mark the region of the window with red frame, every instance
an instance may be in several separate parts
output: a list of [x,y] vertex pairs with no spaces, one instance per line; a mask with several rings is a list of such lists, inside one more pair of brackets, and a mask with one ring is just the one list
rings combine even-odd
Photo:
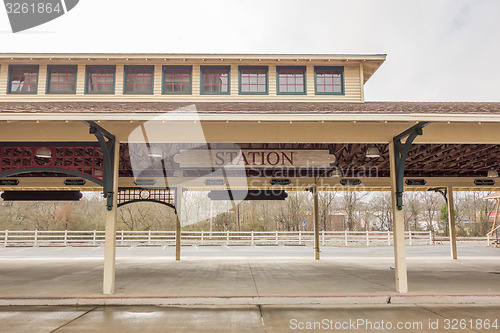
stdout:
[[181,67],[175,66],[163,66],[163,75],[164,79],[163,92],[165,94],[187,94],[191,93],[191,73],[192,71],[190,66]]
[[48,76],[47,80],[48,82],[47,89],[47,93],[76,93],[76,88],[77,66],[48,66]]
[[38,66],[20,66],[14,65],[10,67],[10,71],[8,87],[8,92],[12,93],[37,94],[38,78]]
[[344,94],[343,79],[343,67],[315,67],[316,94]]
[[278,94],[305,94],[305,67],[277,67],[278,77]]
[[87,66],[86,89],[86,93],[103,94],[114,94],[115,90],[115,73],[116,69],[115,66]]
[[201,92],[207,94],[229,94],[230,71],[229,67],[201,67],[202,79],[202,88]]
[[240,93],[247,94],[267,94],[267,72],[268,72],[266,67],[240,67]]
[[154,66],[125,66],[125,93],[140,94],[153,94],[153,74]]

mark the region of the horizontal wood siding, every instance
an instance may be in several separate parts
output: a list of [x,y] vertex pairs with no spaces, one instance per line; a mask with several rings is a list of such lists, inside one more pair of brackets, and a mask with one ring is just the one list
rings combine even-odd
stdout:
[[76,95],[79,96],[84,96],[85,86],[86,66],[82,64],[79,64],[77,70],[77,76]]
[[8,72],[8,65],[6,64],[1,64],[0,67],[0,96],[5,96],[7,92],[7,88]]
[[162,65],[160,64],[155,64],[154,69],[154,95],[157,96],[161,96],[162,92],[162,78],[163,80],[162,73]]
[[[184,102],[258,102],[302,101],[307,102],[315,101],[320,102],[362,102],[361,67],[359,62],[347,63],[343,61],[331,62],[309,60],[305,61],[265,61],[238,59],[217,61],[213,60],[193,59],[195,60],[172,59],[149,61],[134,59],[122,59],[111,61],[105,59],[97,60],[44,59],[23,60],[23,64],[36,64],[40,65],[38,95],[21,95],[7,94],[8,68],[9,64],[22,63],[15,60],[0,60],[0,101],[94,101],[98,102],[113,101],[161,101]],[[154,95],[123,95],[124,65],[145,65],[155,65],[154,84]],[[231,66],[231,95],[200,95],[200,69],[202,65],[219,65]],[[68,65],[78,65],[77,89],[75,94],[45,94],[47,64]],[[192,65],[192,95],[162,95],[162,65]],[[116,65],[116,83],[114,95],[107,95],[85,94],[85,85],[86,65]],[[314,66],[326,66],[344,66],[345,90],[345,95],[315,95]],[[277,95],[276,66],[306,66],[307,95]],[[247,66],[268,66],[269,95],[239,95],[239,73],[238,67],[242,65]]]
[[38,95],[44,95],[46,94],[47,80],[47,65],[44,64],[39,66],[38,81],[38,92],[37,90]]
[[200,71],[200,65],[193,65],[192,72],[192,96],[200,96]]
[[[115,83],[115,95],[118,95],[123,96],[124,82],[124,66],[125,65],[121,64],[116,66]],[[105,100],[113,100],[112,95],[103,95]]]

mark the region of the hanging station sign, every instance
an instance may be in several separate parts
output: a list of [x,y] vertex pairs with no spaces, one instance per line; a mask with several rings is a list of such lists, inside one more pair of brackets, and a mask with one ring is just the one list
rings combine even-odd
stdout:
[[17,179],[0,179],[0,186],[15,186],[19,185],[19,180]]
[[223,179],[207,179],[204,181],[205,185],[210,186],[225,185],[225,180]]
[[251,168],[277,168],[281,167],[294,168],[328,168],[336,163],[336,156],[328,150],[298,150],[246,149],[238,150],[230,149],[226,150],[222,149],[213,149],[209,150],[195,149],[182,151],[178,154],[174,155],[174,160],[182,168],[220,168],[225,167],[240,168],[244,167]]
[[86,181],[83,179],[66,179],[64,182],[65,185],[70,186],[82,186],[86,184]]
[[152,186],[156,184],[156,180],[155,179],[151,179],[139,178],[137,179],[135,179],[134,183],[138,186]]
[[285,185],[289,185],[291,184],[291,180],[289,179],[272,179],[270,183],[272,184],[270,185],[281,185],[281,186]]

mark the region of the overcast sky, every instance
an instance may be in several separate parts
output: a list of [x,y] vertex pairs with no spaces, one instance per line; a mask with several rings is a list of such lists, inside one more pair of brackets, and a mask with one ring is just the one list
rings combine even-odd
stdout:
[[80,0],[78,6],[58,19],[25,32],[12,34],[5,9],[0,8],[0,52],[106,52],[129,53],[267,53],[388,54],[387,60],[366,85],[365,99],[375,101],[500,101],[500,0],[494,0],[300,0],[174,0]]

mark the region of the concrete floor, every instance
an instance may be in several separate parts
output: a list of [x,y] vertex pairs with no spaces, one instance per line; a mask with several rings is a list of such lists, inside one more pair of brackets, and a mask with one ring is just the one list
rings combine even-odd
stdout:
[[[161,251],[172,250],[157,248],[120,248],[116,265],[116,287],[115,298],[215,298],[240,297],[239,303],[254,304],[244,299],[279,297],[333,297],[344,296],[381,297],[382,302],[386,302],[384,297],[394,297],[394,263],[391,257],[382,255],[389,253],[390,248],[335,249],[323,249],[323,260],[317,261],[302,254],[313,251],[309,248],[239,248],[216,247],[199,249],[183,248],[184,258],[178,263],[170,256],[165,256]],[[90,298],[102,297],[102,255],[98,255],[99,248],[0,248],[0,300],[16,298]],[[500,295],[500,249],[481,247],[459,247],[460,259],[453,261],[447,256],[448,248],[444,246],[408,248],[409,295]],[[245,256],[246,251],[259,252],[259,257]],[[356,256],[344,256],[343,252],[352,251]],[[197,251],[202,254],[208,252],[211,256],[195,255]],[[277,252],[288,256],[279,256]]]
[[[122,333],[137,332],[141,333],[150,332],[253,332],[290,332],[297,331],[318,332],[331,331],[354,332],[385,332],[389,331],[424,332],[498,332],[499,328],[484,329],[484,323],[499,323],[500,306],[460,305],[389,305],[299,306],[237,306],[215,307],[189,307],[183,306],[169,307],[151,306],[67,307],[0,307],[0,331],[12,333],[85,332],[118,332]],[[445,329],[453,327],[453,320],[457,320],[457,329]],[[467,328],[460,328],[460,319]]]

